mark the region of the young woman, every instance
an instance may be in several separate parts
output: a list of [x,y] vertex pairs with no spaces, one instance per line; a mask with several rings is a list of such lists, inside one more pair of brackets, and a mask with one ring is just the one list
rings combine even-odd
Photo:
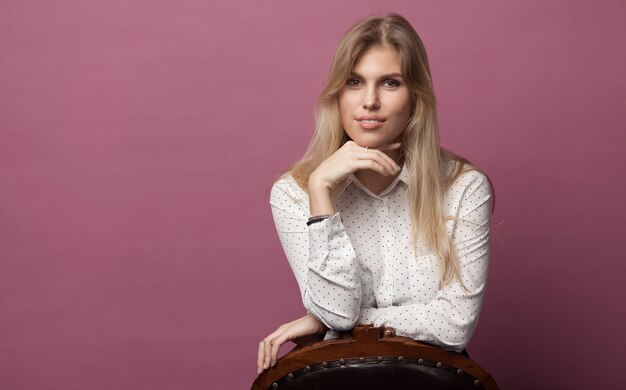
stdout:
[[326,85],[319,98],[316,130],[305,155],[273,184],[270,202],[277,231],[286,256],[297,280],[307,315],[281,326],[258,345],[258,373],[276,363],[278,349],[283,343],[325,333],[325,339],[337,337],[337,331],[346,331],[359,324],[394,327],[397,334],[459,352],[463,351],[475,329],[485,289],[489,252],[489,222],[492,209],[492,191],[488,177],[467,161],[440,146],[434,93],[426,51],[416,32],[402,16],[393,14],[383,17],[369,17],[360,21],[349,30],[338,46]]

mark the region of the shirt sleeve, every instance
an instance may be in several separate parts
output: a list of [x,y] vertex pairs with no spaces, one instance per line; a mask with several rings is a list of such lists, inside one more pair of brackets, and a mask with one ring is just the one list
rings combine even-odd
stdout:
[[469,342],[477,323],[484,294],[488,271],[489,249],[489,227],[491,211],[491,191],[488,179],[481,172],[469,171],[456,180],[464,184],[459,204],[456,208],[457,220],[447,221],[447,227],[455,248],[460,268],[461,277],[468,290],[464,290],[456,279],[437,292],[433,300],[425,304],[412,304],[379,308],[362,308],[358,321],[359,325],[371,323],[377,326],[387,326],[395,328],[397,335],[403,336],[430,343],[449,350],[462,351]]
[[285,254],[298,283],[304,307],[329,328],[336,330],[348,330],[354,327],[359,315],[361,299],[361,286],[355,252],[338,212],[331,217],[319,222],[307,226],[309,210],[307,197],[284,180],[279,180],[272,188],[270,199],[271,208],[276,229]]

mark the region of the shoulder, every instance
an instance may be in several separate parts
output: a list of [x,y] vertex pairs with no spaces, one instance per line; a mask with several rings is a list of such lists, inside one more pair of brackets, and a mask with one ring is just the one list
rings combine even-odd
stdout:
[[291,174],[289,174],[277,180],[272,186],[270,198],[270,203],[275,205],[289,203],[297,203],[308,202],[308,195],[298,184]]
[[445,184],[447,190],[458,191],[466,190],[470,187],[488,187],[490,192],[493,187],[491,181],[485,172],[471,163],[466,159],[446,149],[442,149],[443,169],[446,180]]
[[483,187],[490,188],[490,182],[488,176],[482,171],[478,169],[473,167],[469,167],[464,169],[452,183],[449,187],[453,188],[466,190],[470,187],[474,188]]
[[446,202],[448,206],[457,209],[464,209],[468,211],[491,200],[493,195],[493,190],[489,177],[482,171],[473,167],[467,167],[457,176],[446,191]]

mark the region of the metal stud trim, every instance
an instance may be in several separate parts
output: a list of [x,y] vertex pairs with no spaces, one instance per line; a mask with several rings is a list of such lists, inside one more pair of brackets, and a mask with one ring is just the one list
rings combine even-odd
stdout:
[[415,357],[397,356],[377,356],[357,357],[326,361],[312,365],[304,366],[300,370],[292,371],[275,382],[271,384],[270,389],[273,390],[283,387],[289,382],[293,383],[303,375],[310,375],[314,373],[323,370],[344,369],[364,364],[368,365],[372,364],[377,365],[386,363],[390,365],[395,365],[399,364],[420,365],[432,369],[441,369],[447,371],[448,375],[457,373],[468,384],[473,383],[476,388],[482,388],[482,383],[470,374],[460,368],[447,365],[441,362]]

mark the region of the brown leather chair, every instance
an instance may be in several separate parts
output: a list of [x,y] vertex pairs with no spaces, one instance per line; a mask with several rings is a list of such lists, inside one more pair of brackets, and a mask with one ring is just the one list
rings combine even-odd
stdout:
[[472,360],[458,353],[441,349],[409,338],[396,336],[393,328],[386,328],[363,325],[342,333],[338,339],[320,341],[308,346],[298,346],[277,361],[274,367],[266,370],[258,376],[252,386],[252,390],[284,390],[297,389],[302,390],[317,389],[321,390],[348,389],[370,390],[391,389],[396,390],[413,389],[476,389],[497,390],[498,388],[493,378]]

